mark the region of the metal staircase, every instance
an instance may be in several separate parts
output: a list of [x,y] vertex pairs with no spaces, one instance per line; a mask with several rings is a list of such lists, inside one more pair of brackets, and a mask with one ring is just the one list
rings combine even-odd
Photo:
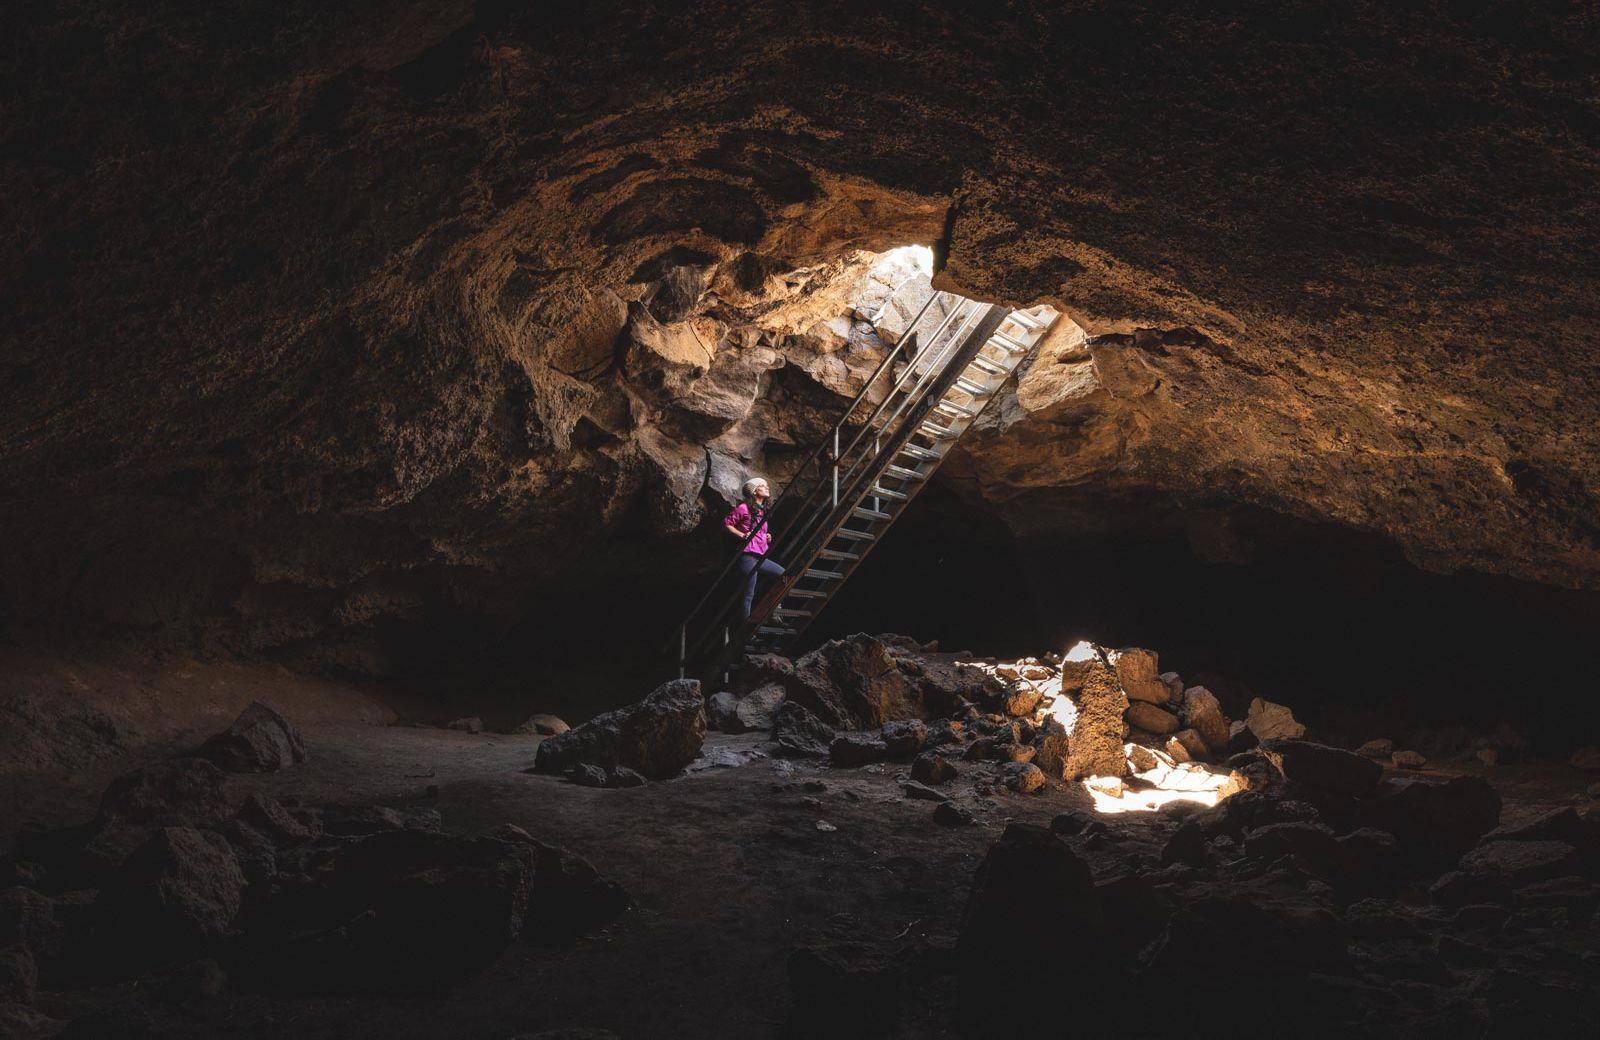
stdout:
[[765,514],[772,542],[768,555],[786,571],[757,602],[748,621],[741,618],[742,583],[736,554],[675,633],[680,675],[718,676],[747,649],[782,651],[794,643],[928,481],[951,449],[1056,321],[1059,314],[1047,306],[1015,311],[937,291],[924,304],[840,420],[805,461]]

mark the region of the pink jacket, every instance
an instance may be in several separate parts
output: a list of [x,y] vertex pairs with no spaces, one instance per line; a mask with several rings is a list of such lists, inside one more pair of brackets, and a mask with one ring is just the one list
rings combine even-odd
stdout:
[[769,551],[770,537],[765,518],[765,510],[758,514],[754,519],[749,504],[741,501],[725,518],[723,522],[725,526],[731,526],[748,536],[753,523],[757,526],[756,532],[744,546],[743,552],[758,555],[764,555]]

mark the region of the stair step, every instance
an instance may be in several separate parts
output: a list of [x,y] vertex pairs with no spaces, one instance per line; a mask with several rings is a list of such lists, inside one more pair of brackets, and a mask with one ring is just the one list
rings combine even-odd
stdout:
[[900,453],[910,457],[930,461],[943,459],[943,452],[908,443],[900,447]]
[[870,533],[858,531],[846,528],[840,528],[835,533],[835,537],[842,537],[854,541],[875,541],[876,535]]
[[1014,353],[1025,353],[1031,350],[1031,346],[1022,343],[1011,337],[995,331],[988,342]]
[[921,480],[922,478],[920,474],[913,470],[891,464],[886,468],[885,473],[890,476],[903,480]]
[[917,428],[918,433],[937,440],[953,438],[954,434],[946,427],[940,426],[928,420],[924,420]]
[[837,572],[821,570],[812,568],[807,568],[802,573],[802,577],[826,580],[836,580],[840,579],[844,576]]
[[955,387],[975,397],[985,396],[993,391],[994,386],[986,382],[969,379],[965,376],[960,376],[954,383]]
[[1028,329],[1038,329],[1043,327],[1043,323],[1040,319],[1021,311],[1012,311],[1008,316],[1008,320]]
[[1009,374],[1010,368],[1004,363],[979,354],[974,357],[972,364],[981,369],[997,375]]
[[791,608],[779,607],[774,610],[772,616],[781,618],[796,617],[804,617],[808,618],[812,616],[810,611]]
[[870,495],[873,497],[887,498],[892,500],[905,501],[909,499],[909,495],[900,491],[896,491],[885,488],[880,485],[874,485],[871,490]]
[[858,561],[862,558],[860,555],[839,550],[823,548],[818,554],[820,558],[845,562]]
[[978,414],[977,410],[971,409],[945,400],[941,400],[936,407],[936,410],[965,417],[973,417]]
[[874,521],[883,521],[892,519],[892,515],[889,513],[871,509],[864,506],[858,506],[852,510],[851,516]]
[[798,629],[778,626],[766,626],[764,625],[757,628],[757,633],[761,635],[775,636],[790,635],[794,635],[798,633]]
[[820,590],[811,590],[795,588],[791,588],[786,594],[786,598],[791,597],[806,599],[827,598],[828,593]]

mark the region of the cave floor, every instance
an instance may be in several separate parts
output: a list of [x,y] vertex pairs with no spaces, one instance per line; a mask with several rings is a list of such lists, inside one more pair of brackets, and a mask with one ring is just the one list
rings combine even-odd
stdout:
[[[610,1029],[622,1036],[783,1036],[790,1002],[785,960],[794,947],[814,943],[863,942],[898,950],[909,965],[896,1036],[952,1036],[956,999],[951,954],[970,880],[983,855],[1009,819],[1044,824],[1063,810],[1089,808],[1081,788],[1052,785],[1039,795],[975,795],[969,769],[949,786],[957,802],[975,813],[978,825],[951,829],[932,821],[933,804],[901,796],[894,763],[840,771],[815,762],[760,758],[631,789],[595,789],[521,771],[531,763],[537,738],[403,726],[324,722],[304,728],[310,760],[281,774],[234,776],[232,784],[309,804],[370,803],[437,808],[446,831],[475,834],[509,821],[585,857],[631,893],[635,907],[606,929],[563,949],[517,943],[480,975],[439,993],[302,998],[234,991],[178,1007],[149,1004],[159,1036],[508,1037],[544,1029],[586,1026]],[[1158,812],[1103,817],[1110,833],[1079,850],[1102,880],[1140,861],[1151,864],[1178,821]],[[1495,778],[1507,800],[1505,823],[1574,801],[1572,778],[1549,766],[1502,766]],[[140,1000],[135,983],[96,990],[40,994],[39,1011],[62,1020]],[[736,758],[762,751],[761,738],[712,734],[706,752]],[[49,804],[48,817],[92,814],[91,786]]]

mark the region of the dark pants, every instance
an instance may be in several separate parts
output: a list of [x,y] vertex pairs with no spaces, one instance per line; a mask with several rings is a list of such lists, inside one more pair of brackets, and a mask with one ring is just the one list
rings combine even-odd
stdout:
[[748,619],[751,614],[756,594],[758,578],[763,575],[774,579],[784,574],[783,568],[770,559],[763,559],[757,555],[749,553],[742,553],[738,563],[741,572],[744,577],[744,584],[742,602],[742,618]]

